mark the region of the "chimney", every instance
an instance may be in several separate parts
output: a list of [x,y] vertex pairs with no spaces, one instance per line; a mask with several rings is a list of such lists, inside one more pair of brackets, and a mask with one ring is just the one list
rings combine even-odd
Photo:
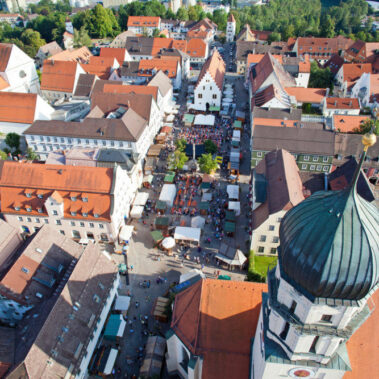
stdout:
[[337,101],[335,99],[334,106],[337,106]]
[[350,99],[349,106],[350,107],[352,107],[352,101]]

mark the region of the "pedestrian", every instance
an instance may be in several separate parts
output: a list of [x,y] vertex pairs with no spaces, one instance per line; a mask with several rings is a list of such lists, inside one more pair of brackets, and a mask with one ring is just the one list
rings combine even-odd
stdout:
[[134,267],[132,264],[130,267],[131,272],[132,270],[133,272]]
[[135,307],[138,308],[139,307],[139,303],[137,300],[135,303]]

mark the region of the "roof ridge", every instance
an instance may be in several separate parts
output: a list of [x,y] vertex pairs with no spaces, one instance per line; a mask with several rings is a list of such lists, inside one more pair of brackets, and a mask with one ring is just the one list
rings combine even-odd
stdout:
[[201,280],[200,281],[201,285],[200,286],[200,293],[199,306],[199,310],[197,318],[197,325],[194,344],[193,348],[194,350],[195,355],[197,346],[199,332],[200,328],[201,312],[202,301],[203,293],[203,286],[207,279],[203,279]]

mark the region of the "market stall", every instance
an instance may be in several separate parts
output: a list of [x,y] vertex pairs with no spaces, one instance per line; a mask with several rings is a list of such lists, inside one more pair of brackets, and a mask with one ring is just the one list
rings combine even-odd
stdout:
[[227,264],[229,268],[238,267],[241,269],[245,264],[247,260],[247,257],[243,254],[241,250],[237,249],[234,248],[223,243],[222,242],[219,251],[216,255],[215,258],[224,263]]
[[161,377],[161,372],[165,354],[166,346],[166,342],[165,338],[158,336],[149,336],[146,343],[145,353],[141,368],[140,369],[139,376],[143,378],[156,378]]
[[167,206],[166,202],[158,200],[155,205],[155,210],[158,212],[164,212],[166,210]]
[[104,338],[108,340],[114,341],[118,341],[123,335],[126,325],[126,323],[121,314],[111,314],[106,325],[104,333]]
[[239,186],[237,185],[227,185],[227,192],[229,199],[239,199]]
[[200,213],[200,214],[205,215],[207,215],[209,211],[210,205],[208,201],[201,201],[199,205]]
[[185,227],[181,227],[179,226],[175,228],[174,239],[178,242],[193,244],[198,245],[200,241],[201,232],[201,228]]
[[148,157],[157,157],[159,156],[161,151],[164,147],[164,145],[162,144],[155,144],[151,146],[148,151],[147,154]]
[[157,217],[155,220],[155,225],[156,229],[163,230],[167,230],[169,226],[170,222],[170,221],[169,217]]
[[134,205],[130,212],[129,216],[133,219],[137,219],[141,218],[144,210],[144,206],[136,205]]
[[162,201],[166,202],[167,206],[171,207],[173,204],[175,199],[176,193],[176,186],[173,184],[164,184],[161,191],[160,195],[159,200]]
[[234,222],[226,221],[224,224],[224,228],[225,234],[226,232],[228,236],[234,236],[235,231],[236,227],[236,224]]
[[154,246],[156,246],[162,241],[164,237],[161,231],[157,230],[155,230],[151,232],[151,236],[152,236],[154,242]]
[[117,311],[125,312],[126,311],[129,309],[131,299],[130,296],[124,296],[118,295],[120,296],[117,296],[113,309]]
[[168,171],[165,176],[164,179],[164,183],[169,184],[174,182],[175,176],[176,175],[175,172],[169,171]]
[[138,192],[133,202],[133,205],[139,205],[144,206],[146,203],[149,197],[149,193],[147,192]]
[[237,110],[235,116],[237,119],[238,120],[242,122],[246,121],[245,120],[245,112]]
[[153,175],[149,174],[149,175],[144,176],[142,183],[145,188],[150,188],[151,185],[153,180]]
[[134,228],[134,226],[132,225],[123,225],[119,233],[119,240],[122,241],[128,241],[131,239]]
[[183,119],[184,125],[188,127],[191,126],[192,126],[195,116],[192,114],[186,113],[185,115],[184,113]]
[[235,122],[234,120],[233,127],[234,129],[238,129],[242,130],[242,122],[238,120],[236,120]]
[[213,126],[215,122],[215,116],[213,115],[205,115],[199,114],[195,116],[194,125],[200,125],[209,126]]
[[236,216],[239,216],[240,214],[240,202],[238,201],[229,201],[228,205],[228,209],[235,212]]

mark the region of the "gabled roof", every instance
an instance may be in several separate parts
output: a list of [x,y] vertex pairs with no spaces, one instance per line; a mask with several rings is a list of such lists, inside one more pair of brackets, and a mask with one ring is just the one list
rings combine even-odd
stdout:
[[370,63],[346,63],[342,65],[343,75],[343,81],[348,83],[348,86],[355,82],[361,77],[363,73],[372,73],[372,64]]
[[204,40],[197,38],[193,38],[188,40],[187,45],[186,52],[189,56],[193,58],[196,57],[206,57],[207,49],[207,44]]
[[158,89],[159,88],[155,86],[133,85],[123,85],[105,84],[103,89],[104,93],[133,94],[133,93],[138,94],[152,95],[154,97],[155,101],[157,101]]
[[220,378],[244,378],[249,376],[250,352],[251,337],[254,337],[262,303],[262,292],[267,290],[267,284],[235,281],[228,281],[212,279],[202,279],[176,295],[172,319],[171,328],[193,355],[201,355],[203,359],[202,376],[209,379]]
[[67,61],[78,62],[83,63],[88,61],[92,55],[92,54],[86,46],[82,46],[82,47],[76,49],[72,49],[64,50],[60,52],[49,57],[48,59],[56,61]]
[[227,20],[227,22],[235,23],[236,21],[233,14],[231,13],[230,12]]
[[140,16],[129,16],[128,19],[127,27],[151,27],[158,28],[159,26],[160,21],[160,17]]
[[143,59],[139,61],[138,72],[138,76],[153,76],[154,72],[153,71],[157,72],[161,70],[170,78],[176,78],[180,59],[179,57],[168,57],[162,56],[159,58],[147,59]]
[[345,98],[331,97],[327,97],[326,100],[326,105],[327,109],[360,109],[359,100],[356,98]]
[[9,87],[9,83],[1,76],[0,77],[0,91]]
[[11,44],[0,43],[0,72],[5,72],[6,69],[9,61],[10,56],[12,51],[13,45]]
[[299,55],[306,54],[310,54],[329,55],[334,53],[337,54],[340,50],[344,51],[354,42],[349,38],[342,36],[337,37],[331,38],[307,37],[297,37],[298,53]]
[[370,119],[370,117],[369,116],[343,115],[339,115],[335,114],[334,116],[333,114],[333,121],[334,129],[337,131],[344,133],[349,133],[354,132],[354,130],[359,128],[365,121]]
[[245,24],[245,25],[241,30],[238,35],[236,39],[238,41],[255,41],[255,36],[252,32],[249,25],[247,24]]
[[172,89],[172,84],[170,80],[167,75],[165,75],[163,71],[159,70],[155,75],[148,84],[147,86],[154,86],[158,87],[163,97]]
[[37,94],[27,93],[0,92],[0,122],[21,123],[26,124],[30,124],[34,121],[37,99]]
[[255,94],[251,99],[252,103],[252,107],[256,106],[261,107],[265,106],[271,100],[276,99],[285,107],[289,108],[291,104],[289,95],[276,84],[271,84],[263,90]]
[[213,79],[220,90],[222,90],[223,86],[225,71],[225,63],[217,50],[215,49],[212,54],[207,60],[203,66],[199,75],[198,80],[196,86],[198,86],[205,75],[208,72]]
[[106,58],[107,57],[114,58],[118,61],[121,66],[125,60],[126,49],[124,48],[101,48],[100,51],[100,57]]
[[59,91],[64,92],[72,93],[74,88],[75,83],[75,79],[78,63],[73,61],[66,61],[44,60],[41,81],[41,90]]
[[289,87],[285,88],[285,90],[290,96],[294,96],[298,102],[305,103],[311,103],[315,104],[317,103],[321,104],[322,100],[325,98],[326,94],[326,89],[322,88],[314,88],[294,87]]
[[205,30],[215,30],[217,29],[217,25],[208,18],[207,17],[203,19],[194,24],[189,30],[191,31],[196,30],[198,30],[202,28]]
[[94,86],[95,82],[97,79],[96,75],[88,74],[80,74],[79,77],[76,87],[75,91],[74,96],[81,97],[89,97],[91,93]]
[[344,59],[340,56],[337,54],[332,54],[331,58],[324,64],[324,68],[325,68],[329,67],[331,71],[335,76],[337,73],[344,63]]
[[59,53],[63,51],[61,47],[58,45],[56,41],[52,41],[52,42],[46,44],[40,47],[39,50],[45,54],[52,55]]
[[86,73],[89,74],[94,75],[101,79],[107,80],[111,74],[112,67],[110,66],[101,65],[97,64],[93,64],[89,63],[90,64],[81,64],[81,66]]

